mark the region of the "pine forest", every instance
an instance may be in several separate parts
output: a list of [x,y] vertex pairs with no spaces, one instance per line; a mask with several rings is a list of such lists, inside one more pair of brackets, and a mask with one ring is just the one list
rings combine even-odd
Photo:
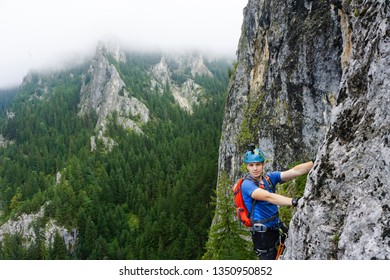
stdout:
[[[70,69],[47,73],[32,72],[19,88],[0,91],[0,132],[3,142],[0,149],[0,226],[23,215],[34,217],[29,237],[16,233],[3,233],[0,243],[0,259],[63,259],[200,259],[205,253],[205,247],[215,208],[213,201],[217,182],[218,152],[223,113],[229,80],[228,73],[232,63],[222,59],[204,60],[213,76],[196,75],[193,80],[204,89],[208,101],[194,105],[192,113],[182,109],[175,101],[169,84],[160,94],[153,90],[149,75],[150,68],[161,60],[161,54],[130,53],[126,53],[127,63],[120,63],[111,58],[110,62],[115,66],[126,86],[126,91],[146,105],[150,113],[150,120],[141,127],[143,133],[137,133],[118,124],[117,114],[110,114],[106,133],[115,143],[109,151],[101,140],[97,139],[95,149],[91,150],[91,136],[95,134],[98,115],[92,111],[84,115],[79,115],[80,91],[88,76],[89,60]],[[77,241],[68,243],[61,230],[51,232],[53,238],[48,238],[47,226],[51,224],[67,232]],[[179,85],[188,78],[189,71],[172,74],[172,80]]]

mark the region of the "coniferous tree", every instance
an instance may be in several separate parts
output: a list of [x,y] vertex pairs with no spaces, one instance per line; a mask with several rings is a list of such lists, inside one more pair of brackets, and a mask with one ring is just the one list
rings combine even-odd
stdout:
[[233,220],[233,216],[235,212],[233,201],[233,194],[231,190],[232,182],[230,182],[226,173],[222,172],[219,182],[217,195],[220,200],[216,209],[216,213],[220,218],[216,223],[211,226],[208,240],[206,244],[206,252],[203,257],[203,259],[212,259],[216,260],[231,259],[256,259],[252,248],[249,231],[241,225],[240,225],[238,221]]
[[55,236],[54,234],[54,239],[52,247],[50,250],[50,259],[59,260],[66,260],[68,257],[68,253],[66,245],[62,236],[56,230]]

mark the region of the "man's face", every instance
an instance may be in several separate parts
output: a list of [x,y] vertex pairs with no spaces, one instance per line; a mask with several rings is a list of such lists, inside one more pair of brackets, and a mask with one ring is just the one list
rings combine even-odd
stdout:
[[250,163],[246,164],[246,166],[248,170],[252,177],[256,179],[260,178],[263,172],[264,164],[265,163],[261,163],[258,162],[254,163]]

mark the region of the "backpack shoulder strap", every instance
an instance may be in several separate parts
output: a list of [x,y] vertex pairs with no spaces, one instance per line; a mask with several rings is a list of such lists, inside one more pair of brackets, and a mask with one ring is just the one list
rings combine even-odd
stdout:
[[253,178],[250,174],[248,174],[244,176],[243,180],[247,179],[251,181],[260,188],[264,189],[265,188],[263,183],[262,185],[258,180],[257,180]]
[[[246,179],[251,181],[260,188],[265,189],[265,188],[264,184],[262,184],[257,180],[253,178],[250,174],[248,174],[244,176],[243,180],[245,180]],[[256,200],[252,198],[252,203],[250,211],[248,211],[249,213],[249,217],[253,225],[254,218],[253,220],[254,214],[254,210],[256,202]]]
[[234,185],[233,184],[232,190],[235,196],[236,195],[237,195],[240,190],[241,185],[244,180],[244,178],[239,178]]
[[264,176],[263,174],[263,180],[266,180],[268,184],[269,188],[270,189],[274,192],[276,191],[275,187],[272,182],[270,178],[266,173]]
[[264,175],[263,176],[263,177],[267,182],[269,185],[272,185],[272,183],[269,176],[266,174]]

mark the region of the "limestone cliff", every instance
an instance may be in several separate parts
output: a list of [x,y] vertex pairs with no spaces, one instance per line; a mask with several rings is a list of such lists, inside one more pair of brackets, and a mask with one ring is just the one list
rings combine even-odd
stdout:
[[237,176],[241,157],[248,143],[254,142],[264,150],[273,168],[284,168],[291,161],[308,159],[313,155],[321,142],[329,122],[329,113],[337,94],[341,73],[340,54],[342,50],[342,40],[337,8],[324,1],[307,2],[301,1],[249,1],[244,11],[244,21],[237,54],[238,63],[235,74],[231,81],[224,119],[222,139],[220,147],[220,169],[228,172],[231,177]]
[[37,213],[31,214],[23,214],[15,219],[10,219],[5,223],[1,225],[0,230],[0,242],[3,242],[4,236],[16,234],[20,235],[23,241],[23,245],[27,247],[33,244],[38,234],[43,234],[43,239],[47,247],[52,246],[56,233],[63,237],[65,243],[70,253],[73,251],[76,245],[78,232],[76,228],[69,230],[62,226],[58,225],[57,221],[51,219],[45,222],[45,230],[40,233],[37,233],[37,229],[36,225],[37,221],[44,219],[44,206]]
[[190,55],[180,56],[176,55],[167,59],[165,56],[162,56],[160,62],[153,66],[150,71],[152,89],[157,89],[158,93],[163,93],[165,88],[169,87],[176,102],[180,107],[189,113],[193,113],[193,105],[199,105],[202,101],[206,101],[204,89],[198,84],[195,81],[196,76],[204,76],[213,77],[212,73],[205,64],[202,55]]
[[[390,158],[389,135],[390,121],[389,110],[390,100],[389,71],[390,33],[389,29],[390,7],[388,0],[374,1],[275,1],[249,0],[244,12],[244,20],[237,53],[237,67],[231,80],[225,112],[220,146],[219,175],[226,174],[232,181],[238,177],[243,154],[248,143],[254,142],[264,150],[269,162],[268,169],[286,169],[289,162],[309,160],[313,155],[317,158],[315,166],[309,175],[304,197],[290,225],[290,237],[287,242],[286,259],[390,259],[390,201],[389,188]],[[219,221],[216,215],[214,222]]]
[[318,159],[306,187],[304,200],[292,222],[286,258],[295,259],[390,259],[390,148],[389,144],[390,134],[390,30],[389,26],[390,12],[390,1],[365,1],[360,4],[344,0],[338,8],[341,22],[344,45],[343,54],[343,73],[339,88],[337,102],[333,111],[329,130],[317,156]]
[[[120,48],[112,46],[108,44],[100,43],[92,60],[88,71],[84,77],[80,95],[79,114],[83,115],[92,111],[97,114],[98,120],[96,125],[97,136],[91,136],[91,150],[96,150],[96,138],[102,140],[106,147],[110,150],[115,143],[105,132],[110,118],[115,114],[117,115],[117,122],[125,128],[134,131],[138,133],[142,133],[141,126],[149,121],[149,110],[146,105],[136,98],[132,96],[127,90],[127,85],[123,81],[115,63],[126,64],[126,55]],[[193,106],[198,105],[207,100],[204,88],[195,82],[196,76],[204,76],[213,77],[212,73],[205,64],[202,55],[186,55],[161,55],[160,62],[152,66],[148,72],[150,79],[150,91],[155,91],[161,94],[168,89],[173,96],[176,103],[183,109],[190,113],[193,111]],[[114,63],[110,60],[115,59]]]
[[[114,51],[107,47],[103,44],[99,44],[95,55],[88,70],[87,77],[83,79],[83,84],[80,94],[79,114],[82,115],[91,111],[96,112],[98,119],[96,126],[98,130],[98,138],[102,139],[110,149],[115,142],[104,134],[108,120],[115,112],[118,115],[117,122],[125,128],[141,133],[143,133],[139,125],[148,122],[149,118],[149,110],[144,104],[137,99],[129,95],[124,82],[121,78],[117,70],[113,64],[109,62],[107,56],[111,56],[119,62],[126,62],[126,56],[117,49]],[[95,145],[95,135],[91,139],[91,149],[94,150]]]

